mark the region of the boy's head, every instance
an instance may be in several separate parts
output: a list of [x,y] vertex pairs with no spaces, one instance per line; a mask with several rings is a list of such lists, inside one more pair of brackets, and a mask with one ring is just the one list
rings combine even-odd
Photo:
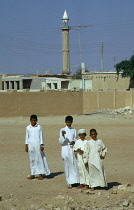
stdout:
[[78,131],[78,135],[81,140],[85,140],[86,132],[86,130],[85,129],[81,129]]
[[35,126],[37,122],[37,115],[31,115],[30,117],[30,121],[32,126]]
[[71,126],[73,122],[73,117],[72,116],[68,116],[65,118],[65,122],[68,127],[72,127]]
[[98,139],[97,138],[97,134],[98,134],[96,130],[97,129],[91,129],[90,132],[90,137],[94,140]]

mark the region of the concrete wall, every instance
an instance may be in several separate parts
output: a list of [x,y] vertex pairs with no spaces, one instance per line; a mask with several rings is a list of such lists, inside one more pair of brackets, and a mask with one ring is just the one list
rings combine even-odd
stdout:
[[11,91],[11,90],[7,92],[0,92],[0,108],[1,112],[0,113],[0,117],[4,117],[4,116],[8,117],[17,116],[29,116],[32,114],[36,114],[39,116],[62,115],[65,115],[82,114],[83,110],[82,111],[83,104],[82,95],[82,91],[76,92],[67,91],[63,92],[61,91],[55,92],[57,91],[37,92],[23,92]]
[[83,113],[88,113],[92,111],[94,111],[98,109],[108,108],[111,109],[122,108],[128,106],[134,106],[134,92],[132,88],[130,91],[100,91],[92,92],[94,91],[88,92],[83,92]]
[[39,116],[62,115],[66,115],[85,114],[94,111],[98,109],[106,108],[113,109],[118,108],[122,108],[126,106],[134,106],[134,92],[132,88],[130,91],[100,91],[96,92],[90,91],[58,91],[36,92],[18,92],[14,90],[13,91],[9,90],[8,92],[0,92],[0,117],[25,116],[29,116],[32,114],[36,114]]

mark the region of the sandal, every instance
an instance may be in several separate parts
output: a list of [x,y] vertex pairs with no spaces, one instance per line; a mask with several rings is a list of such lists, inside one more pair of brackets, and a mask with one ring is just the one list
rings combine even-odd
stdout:
[[44,178],[41,174],[38,178],[38,180],[43,180]]
[[32,175],[26,178],[29,180],[35,179],[35,175]]

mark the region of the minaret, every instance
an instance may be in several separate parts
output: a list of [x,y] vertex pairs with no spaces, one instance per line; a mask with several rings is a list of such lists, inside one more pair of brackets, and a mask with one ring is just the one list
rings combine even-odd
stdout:
[[70,59],[69,44],[69,33],[70,27],[68,26],[68,22],[69,20],[68,15],[65,9],[63,16],[62,21],[61,31],[62,29],[62,47],[63,61],[62,74],[68,74],[69,76],[70,72]]

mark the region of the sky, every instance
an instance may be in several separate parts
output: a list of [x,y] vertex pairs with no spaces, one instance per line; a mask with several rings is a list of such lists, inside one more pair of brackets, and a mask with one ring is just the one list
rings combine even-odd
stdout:
[[[79,67],[81,62],[84,62],[88,71],[100,71],[101,61],[101,41],[104,45],[104,70],[113,70],[115,64],[131,57],[134,52],[134,0],[67,0],[69,1],[61,0],[0,0],[0,72],[10,74],[35,74],[38,70],[38,73],[43,74],[47,71],[51,71],[52,74],[60,74],[62,67],[62,32],[60,29],[65,8],[69,17],[69,26],[72,27],[69,33],[70,45],[70,62],[71,74],[75,73]],[[84,26],[82,28],[72,26]]]

